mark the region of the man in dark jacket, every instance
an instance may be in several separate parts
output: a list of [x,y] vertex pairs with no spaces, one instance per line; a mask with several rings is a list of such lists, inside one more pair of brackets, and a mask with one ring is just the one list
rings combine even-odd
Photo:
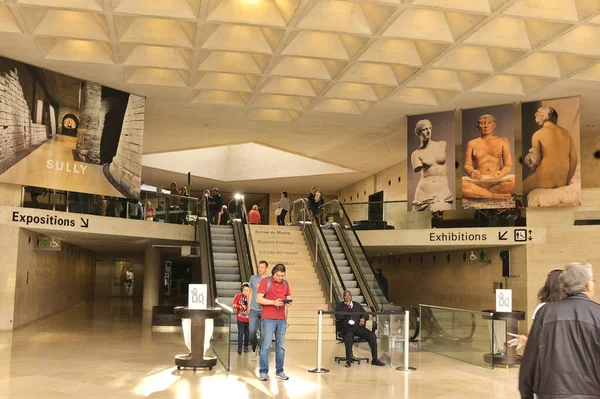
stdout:
[[592,267],[589,263],[575,262],[566,265],[560,277],[566,297],[562,300],[543,306],[537,313],[530,333],[522,360],[519,375],[519,388],[522,398],[527,399],[533,398],[535,393],[540,399],[549,398],[556,399],[561,398],[580,399],[600,398],[600,341],[600,305],[592,301],[594,286]]
[[346,363],[345,367],[350,367],[352,362],[352,350],[354,335],[367,340],[371,349],[372,355],[372,365],[381,366],[385,365],[377,358],[377,339],[374,333],[365,327],[365,322],[369,318],[361,304],[352,300],[352,293],[348,289],[344,293],[344,301],[337,304],[335,312],[352,312],[352,315],[336,315],[337,328],[344,340],[346,353]]
[[211,195],[209,200],[210,212],[210,218],[211,224],[218,224],[218,215],[222,208],[223,203],[222,198],[219,192],[218,188],[214,188],[211,192]]

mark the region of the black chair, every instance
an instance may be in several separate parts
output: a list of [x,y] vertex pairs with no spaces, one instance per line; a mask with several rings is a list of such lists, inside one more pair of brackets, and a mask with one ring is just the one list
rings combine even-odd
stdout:
[[[344,344],[344,338],[341,333],[341,328],[340,330],[339,322],[336,322],[336,340],[340,343]],[[369,358],[365,357],[355,357],[353,354],[352,356],[351,362],[356,362],[359,366],[362,361],[369,363]],[[358,346],[359,343],[364,342],[369,342],[364,339],[354,335],[353,340],[353,346]],[[344,356],[335,356],[334,359],[339,365],[342,361],[347,363],[347,358]],[[372,319],[372,332],[375,332],[377,327],[377,322],[374,316]]]

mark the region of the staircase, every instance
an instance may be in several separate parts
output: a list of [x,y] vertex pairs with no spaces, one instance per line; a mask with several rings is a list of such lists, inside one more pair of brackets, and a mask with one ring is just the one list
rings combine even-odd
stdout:
[[353,301],[360,302],[366,309],[367,307],[364,296],[361,290],[347,258],[344,252],[338,237],[334,229],[322,227],[322,230],[326,241],[332,254],[336,266],[339,272],[345,288],[351,292]]
[[[211,235],[212,249],[215,273],[216,286],[217,290],[216,295],[220,302],[225,304],[231,306],[235,295],[239,293],[242,284],[240,271],[240,267],[236,249],[233,226],[229,225],[210,225]],[[237,320],[235,314],[231,318],[231,342],[237,342]]]
[[[286,334],[286,340],[317,340],[317,309],[328,310],[328,306],[302,232],[298,226],[261,226],[251,226],[253,245],[256,252],[257,260],[266,260],[269,264],[269,274],[272,267],[279,262],[286,266],[286,280],[289,284],[293,303],[288,312],[288,328]],[[335,340],[335,327],[333,317],[325,316],[323,320],[323,340]]]

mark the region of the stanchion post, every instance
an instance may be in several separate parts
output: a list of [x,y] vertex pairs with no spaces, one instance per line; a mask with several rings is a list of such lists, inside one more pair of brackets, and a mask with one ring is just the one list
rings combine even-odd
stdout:
[[410,339],[409,331],[410,317],[410,313],[407,309],[405,312],[404,331],[404,362],[403,366],[397,367],[396,370],[411,372],[417,369],[409,366],[409,361]]
[[317,341],[317,367],[309,370],[308,371],[312,373],[327,373],[330,371],[321,367],[322,353],[322,324],[323,310],[319,309],[318,312],[318,318]]

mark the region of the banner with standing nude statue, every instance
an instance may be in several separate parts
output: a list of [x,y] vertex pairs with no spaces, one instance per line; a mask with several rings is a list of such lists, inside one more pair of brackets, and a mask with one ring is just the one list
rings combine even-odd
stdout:
[[579,97],[565,98],[522,103],[523,195],[525,206],[534,207],[575,206],[581,205],[580,138],[580,118]]
[[464,156],[462,163],[463,170],[462,183],[462,205],[464,209],[502,209],[515,207],[515,168],[514,145],[514,113],[512,104],[476,108],[462,111],[462,137]]
[[408,188],[407,197],[408,211],[430,211],[435,212],[455,209],[456,190],[455,171],[455,132],[454,111],[408,116],[407,121],[407,152],[408,166],[407,180]]

